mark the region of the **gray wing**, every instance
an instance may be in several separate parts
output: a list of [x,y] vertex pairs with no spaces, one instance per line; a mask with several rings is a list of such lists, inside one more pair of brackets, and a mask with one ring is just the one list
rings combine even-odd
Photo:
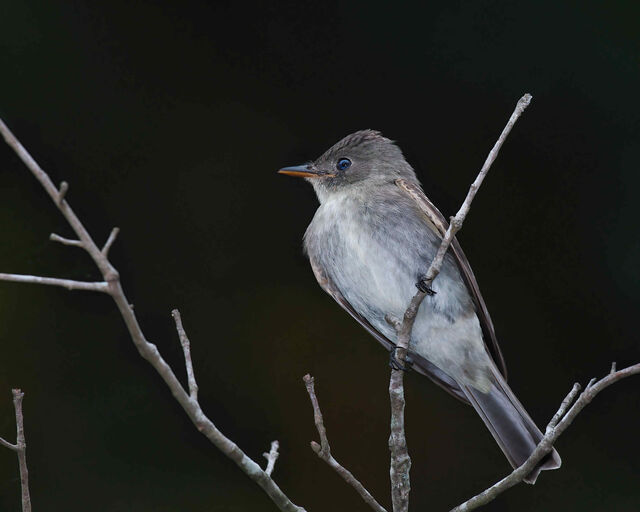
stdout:
[[[394,343],[372,326],[366,318],[359,314],[345,298],[340,291],[313,258],[309,253],[311,266],[317,281],[323,290],[327,293],[346,311],[377,340],[389,351],[394,347]],[[430,379],[439,386],[456,398],[465,403],[469,404],[469,400],[456,382],[449,376],[427,360],[414,352],[410,351],[409,354],[412,360],[412,368]]]
[[[506,364],[499,346],[492,321],[478,286],[475,276],[465,255],[458,241],[454,237],[451,248],[466,285],[472,296],[481,325],[487,350],[492,357],[504,379],[507,380],[507,371]],[[448,228],[448,224],[441,213],[426,196],[422,190],[417,184],[409,182],[403,179],[397,179],[396,183],[399,188],[415,201],[420,210],[425,214],[427,222],[431,228],[443,236]]]

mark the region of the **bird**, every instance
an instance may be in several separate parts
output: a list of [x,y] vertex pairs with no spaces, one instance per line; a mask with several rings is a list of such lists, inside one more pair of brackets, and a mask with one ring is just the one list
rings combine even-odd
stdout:
[[[389,318],[402,318],[417,288],[428,292],[417,313],[407,356],[411,368],[430,379],[459,400],[474,407],[513,468],[521,467],[544,436],[508,386],[506,367],[496,336],[495,330],[472,269],[456,238],[446,253],[439,275],[425,288],[424,273],[435,256],[448,225],[443,216],[424,193],[415,172],[396,143],[374,130],[361,130],[346,136],[314,160],[301,165],[281,168],[278,173],[306,179],[313,187],[320,204],[303,237],[303,246],[318,284],[366,330],[394,356],[397,333]],[[534,485],[540,471],[560,468],[561,458],[554,448],[523,480]]]

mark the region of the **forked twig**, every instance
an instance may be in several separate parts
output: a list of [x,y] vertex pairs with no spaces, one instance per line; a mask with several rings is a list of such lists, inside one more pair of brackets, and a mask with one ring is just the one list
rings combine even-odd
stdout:
[[314,420],[320,439],[320,445],[314,441],[311,442],[311,447],[314,452],[331,467],[350,485],[359,493],[362,498],[371,508],[377,512],[387,512],[385,508],[381,506],[363,485],[356,479],[352,473],[345,468],[332,456],[321,411],[317,397],[315,393],[314,378],[307,373],[303,379],[313,407],[314,413]]

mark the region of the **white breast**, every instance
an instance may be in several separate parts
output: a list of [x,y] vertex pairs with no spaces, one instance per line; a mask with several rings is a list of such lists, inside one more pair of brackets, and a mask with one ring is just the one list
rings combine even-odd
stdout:
[[[408,271],[408,262],[416,258],[402,253],[408,248],[382,243],[379,232],[376,237],[372,231],[375,228],[359,206],[348,202],[358,202],[358,197],[333,194],[319,208],[305,236],[306,248],[315,261],[320,265],[353,308],[389,339],[395,341],[395,332],[385,320],[386,314],[398,318],[402,317],[416,291],[415,282],[420,269]],[[476,386],[485,387],[479,381],[483,365],[488,359],[484,346],[479,321],[473,311],[452,317],[446,314],[466,291],[461,281],[442,278],[434,288],[438,292],[434,298],[428,297],[420,308],[413,332],[411,348],[460,381],[473,381]],[[475,361],[481,371],[475,376],[464,375],[463,369],[469,367],[469,360]],[[346,216],[345,212],[351,212],[351,216]],[[438,300],[438,308],[433,308]]]

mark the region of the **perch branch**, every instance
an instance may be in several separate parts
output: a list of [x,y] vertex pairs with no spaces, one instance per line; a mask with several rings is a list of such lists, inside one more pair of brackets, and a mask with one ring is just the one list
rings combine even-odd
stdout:
[[[406,512],[408,509],[410,486],[409,474],[411,463],[407,447],[404,425],[404,407],[403,370],[392,369],[389,388],[391,407],[391,433],[389,439],[389,446],[391,454],[390,474],[393,506],[394,512]],[[456,233],[460,230],[469,211],[473,200],[480,186],[496,158],[503,144],[517,120],[530,103],[532,95],[526,94],[518,102],[515,109],[495,144],[489,153],[481,169],[456,215],[452,218],[436,254],[427,271],[424,280],[427,291],[440,271],[447,251]],[[404,365],[413,327],[419,307],[429,292],[417,291],[404,314],[401,325],[397,327],[396,356],[401,366]]]
[[31,503],[28,482],[28,469],[26,459],[26,441],[24,431],[24,424],[22,406],[22,401],[25,394],[19,389],[13,389],[12,391],[16,422],[16,444],[12,444],[0,437],[0,445],[1,445],[17,453],[21,485],[21,490],[22,512],[31,512]]
[[544,436],[534,451],[524,464],[515,470],[509,475],[477,495],[451,510],[451,512],[468,512],[492,501],[503,492],[521,482],[545,455],[551,451],[556,440],[572,423],[576,417],[602,390],[620,380],[633,375],[640,374],[640,363],[628,367],[617,371],[613,362],[612,369],[608,375],[599,380],[592,379],[583,392],[578,395],[581,385],[576,384],[562,403],[559,409],[547,426]]
[[314,387],[314,378],[307,373],[303,379],[313,407],[314,413],[314,420],[320,439],[320,445],[314,441],[311,442],[311,447],[314,452],[331,467],[350,485],[359,493],[362,498],[371,508],[377,512],[387,512],[385,508],[381,506],[363,485],[354,477],[352,473],[345,468],[331,455],[331,451],[324,424],[322,415]]
[[267,460],[267,465],[265,471],[266,474],[270,476],[274,470],[275,464],[279,456],[279,442],[275,439],[271,444],[270,451],[262,454]]
[[[105,291],[111,295],[121,315],[132,340],[141,356],[150,363],[162,378],[176,400],[181,406],[197,429],[207,437],[211,443],[234,462],[250,478],[260,486],[281,511],[292,512],[304,512],[303,508],[296,505],[288,498],[270,476],[266,474],[254,460],[249,457],[232,441],[219,431],[215,425],[205,414],[196,398],[193,398],[191,392],[187,393],[170,367],[160,354],[156,346],[147,340],[120,283],[119,273],[108,259],[109,239],[102,250],[98,247],[83,224],[64,198],[68,186],[63,183],[58,191],[49,177],[11,132],[4,122],[0,119],[0,132],[7,143],[15,152],[44,188],[76,234],[79,240],[102,274],[105,283],[85,283],[60,279],[42,278],[31,276],[18,276],[10,274],[0,274],[0,280],[24,282],[65,286],[70,289],[79,289]],[[112,231],[110,238],[115,239],[116,232]]]

